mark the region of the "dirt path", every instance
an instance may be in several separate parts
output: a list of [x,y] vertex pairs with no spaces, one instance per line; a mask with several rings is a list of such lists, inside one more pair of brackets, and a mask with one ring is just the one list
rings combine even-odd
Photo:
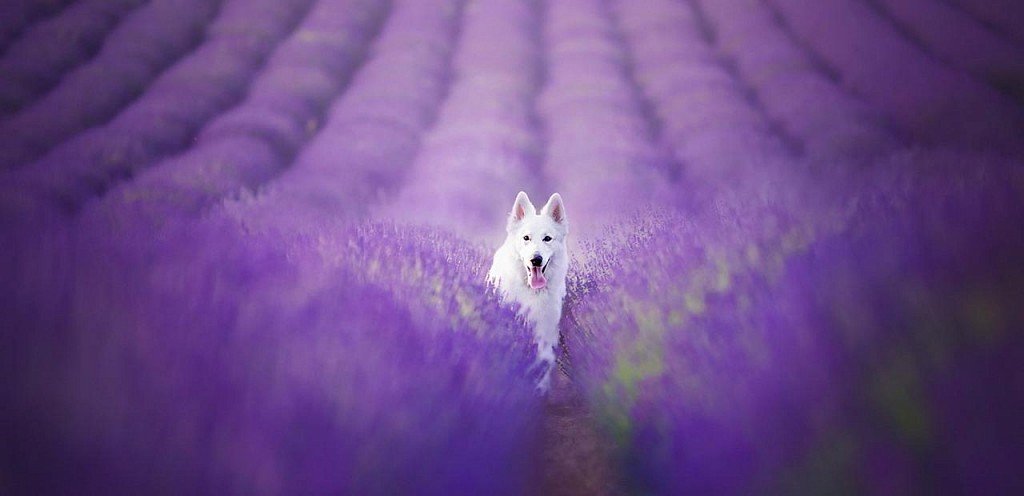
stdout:
[[595,496],[624,494],[620,476],[612,459],[611,445],[600,434],[588,407],[568,375],[560,366],[552,378],[552,386],[545,409],[543,431],[544,439],[541,495],[570,496],[580,495]]

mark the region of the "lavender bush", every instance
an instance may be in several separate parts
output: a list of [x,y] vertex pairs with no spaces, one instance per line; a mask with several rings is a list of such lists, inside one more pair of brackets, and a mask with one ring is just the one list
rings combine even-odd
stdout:
[[[299,234],[250,235],[231,219],[167,226],[159,238],[115,241],[106,236],[82,241],[80,253],[94,261],[76,265],[76,281],[89,281],[87,287],[72,287],[68,322],[59,329],[59,342],[44,351],[70,358],[59,363],[33,364],[48,381],[11,392],[18,401],[47,401],[62,413],[65,438],[39,443],[34,432],[12,439],[13,468],[23,475],[22,489],[53,490],[73,482],[94,493],[127,487],[134,491],[245,492],[445,493],[453,488],[475,493],[521,494],[530,478],[539,397],[534,392],[530,334],[481,282],[487,256],[454,242],[446,232],[404,232],[383,224],[354,227],[314,236]],[[55,479],[22,463],[39,458],[78,465]],[[154,285],[149,275],[179,273]],[[117,257],[88,257],[93,250]],[[198,242],[206,248],[200,257],[193,250]],[[443,457],[421,458],[428,453],[450,453]],[[169,307],[183,309],[185,313],[160,311]]]
[[[1020,83],[1022,8],[983,0],[937,2],[749,0],[632,2],[615,0],[297,0],[252,2],[201,0],[84,0],[80,2],[16,2],[0,8],[0,421],[0,493],[432,494],[1017,493],[1024,491],[1020,432],[1024,226]],[[541,395],[530,327],[483,280],[516,190],[542,196],[558,190],[566,202],[573,257],[554,387]]]
[[[653,216],[651,233],[628,244],[629,264],[610,257],[605,274],[587,274],[579,278],[566,332],[576,371],[617,440],[636,486],[659,493],[842,492],[968,491],[980,487],[1003,492],[1021,483],[1009,467],[1018,447],[1006,440],[980,432],[986,463],[963,457],[956,442],[965,421],[994,432],[1013,428],[1000,409],[1009,407],[999,393],[978,395],[980,403],[963,409],[951,403],[943,388],[963,360],[992,360],[994,367],[1011,366],[1021,317],[1010,302],[1020,290],[1021,234],[1011,227],[1020,221],[1019,172],[973,161],[974,170],[963,172],[963,157],[926,155],[901,159],[878,167],[867,178],[846,185],[838,203],[812,204],[820,217],[799,222],[763,207],[760,217],[775,226],[776,233],[745,225],[726,211]],[[926,159],[932,169],[909,174],[899,168],[921,169]]]

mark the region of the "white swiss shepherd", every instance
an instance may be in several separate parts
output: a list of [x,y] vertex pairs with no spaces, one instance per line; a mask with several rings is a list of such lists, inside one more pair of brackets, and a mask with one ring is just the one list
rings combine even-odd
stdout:
[[519,314],[534,326],[534,335],[537,346],[538,360],[546,369],[544,375],[539,384],[540,389],[547,391],[550,384],[550,374],[555,361],[554,351],[559,339],[558,325],[566,292],[566,282],[569,260],[566,242],[568,226],[564,205],[558,192],[552,195],[539,214],[525,192],[519,192],[517,196],[507,223],[507,236],[504,243],[495,253],[492,265],[488,273],[488,282],[497,287],[505,301],[519,303]]

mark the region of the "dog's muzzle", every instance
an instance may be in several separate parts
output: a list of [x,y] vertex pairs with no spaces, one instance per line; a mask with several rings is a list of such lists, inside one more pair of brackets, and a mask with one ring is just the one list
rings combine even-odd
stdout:
[[[547,281],[545,275],[547,264],[543,264],[543,259],[538,255],[530,260],[528,283],[531,289],[538,290],[542,289],[546,287]],[[550,258],[547,262],[550,263]]]

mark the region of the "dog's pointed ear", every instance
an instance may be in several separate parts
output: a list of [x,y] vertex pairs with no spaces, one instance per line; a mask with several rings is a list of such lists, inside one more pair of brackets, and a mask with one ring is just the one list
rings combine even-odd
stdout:
[[542,210],[542,215],[550,216],[554,221],[560,224],[565,224],[567,219],[564,206],[561,197],[558,193],[554,193],[550,198]]
[[516,223],[524,219],[528,215],[536,215],[536,210],[525,192],[520,191],[517,196],[509,216],[508,229],[511,230],[511,227]]

